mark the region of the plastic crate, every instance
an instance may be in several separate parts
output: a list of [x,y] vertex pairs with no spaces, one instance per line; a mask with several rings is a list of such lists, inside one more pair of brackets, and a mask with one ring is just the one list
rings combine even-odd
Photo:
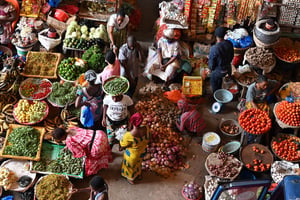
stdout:
[[185,95],[202,95],[203,90],[202,87],[202,77],[200,76],[184,76],[183,81],[183,88],[182,88],[184,96]]

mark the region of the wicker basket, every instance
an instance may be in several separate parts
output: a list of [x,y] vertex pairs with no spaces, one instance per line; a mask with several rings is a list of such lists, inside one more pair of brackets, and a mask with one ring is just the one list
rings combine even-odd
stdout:
[[12,50],[9,48],[5,46],[0,45],[0,51],[4,52],[6,54],[10,57],[13,55]]
[[271,32],[272,31],[266,31],[260,28],[259,26],[262,24],[267,22],[267,19],[266,19],[258,21],[255,25],[254,32],[256,36],[257,39],[262,42],[268,45],[272,44],[278,40],[280,36],[280,28],[277,22],[275,22],[277,29],[276,30]]
[[48,32],[49,29],[46,29],[39,32],[38,37],[38,39],[40,42],[46,49],[48,51],[52,49],[61,43],[61,36],[59,33],[59,38],[55,39],[54,38],[50,38],[46,36],[42,35],[46,32]]

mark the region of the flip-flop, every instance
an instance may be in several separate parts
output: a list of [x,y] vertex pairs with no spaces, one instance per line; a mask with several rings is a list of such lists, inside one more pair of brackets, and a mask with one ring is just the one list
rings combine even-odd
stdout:
[[127,179],[126,179],[129,184],[134,185],[135,184],[134,181]]

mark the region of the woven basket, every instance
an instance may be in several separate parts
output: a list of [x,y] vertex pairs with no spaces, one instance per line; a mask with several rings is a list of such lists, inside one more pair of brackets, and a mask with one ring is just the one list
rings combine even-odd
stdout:
[[267,19],[266,19],[258,21],[255,25],[254,32],[257,38],[257,39],[266,44],[271,44],[275,42],[279,39],[280,35],[280,28],[277,22],[274,23],[277,25],[277,29],[274,31],[266,31],[260,28],[260,25],[267,22]]
[[49,29],[45,29],[40,32],[39,31],[38,38],[40,42],[46,49],[48,52],[51,48],[52,49],[61,43],[61,36],[59,33],[59,38],[55,39],[54,38],[50,38],[46,36],[42,35],[47,32],[48,32]]

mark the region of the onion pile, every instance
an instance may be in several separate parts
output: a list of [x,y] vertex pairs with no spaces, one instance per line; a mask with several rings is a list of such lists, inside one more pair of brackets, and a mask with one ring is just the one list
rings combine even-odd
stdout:
[[192,182],[189,183],[184,185],[183,188],[182,192],[185,198],[192,199],[192,200],[201,199],[203,195],[203,191],[202,187],[198,184],[192,181]]
[[183,139],[180,133],[173,131],[172,128],[174,125],[177,117],[180,112],[177,108],[176,105],[170,102],[166,98],[161,98],[155,95],[151,95],[149,100],[140,101],[135,105],[135,109],[142,114],[144,118],[143,125],[149,125],[151,133],[151,137],[150,142],[147,147],[147,153],[142,164],[142,168],[145,170],[150,170],[155,172],[165,177],[169,177],[173,170],[181,169],[184,163],[183,162],[184,148],[182,144]]

